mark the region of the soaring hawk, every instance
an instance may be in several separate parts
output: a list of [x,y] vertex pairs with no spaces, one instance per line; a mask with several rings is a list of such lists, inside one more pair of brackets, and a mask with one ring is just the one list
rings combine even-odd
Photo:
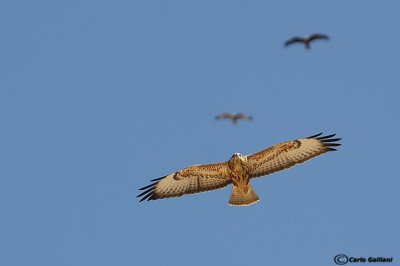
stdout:
[[322,34],[315,33],[309,36],[302,36],[304,37],[298,36],[294,37],[285,42],[285,46],[288,46],[295,43],[303,43],[307,49],[311,48],[310,44],[312,41],[320,39],[321,40],[329,40],[329,36]]
[[320,133],[309,137],[285,142],[278,144],[253,154],[245,156],[239,153],[235,153],[228,161],[217,163],[201,165],[194,165],[180,170],[163,177],[151,180],[153,183],[139,189],[144,191],[136,197],[141,197],[140,201],[146,200],[154,200],[172,197],[179,197],[186,194],[191,194],[223,188],[231,184],[233,184],[228,204],[238,206],[246,206],[258,202],[259,198],[249,183],[250,179],[271,174],[275,172],[283,170],[304,162],[326,152],[337,151],[334,147],[342,145],[336,142],[342,138],[333,138],[335,134],[324,136]]
[[224,119],[228,119],[231,120],[232,124],[236,124],[238,120],[251,120],[253,119],[252,116],[242,113],[232,113],[234,114],[228,113],[221,113],[214,118],[218,120]]

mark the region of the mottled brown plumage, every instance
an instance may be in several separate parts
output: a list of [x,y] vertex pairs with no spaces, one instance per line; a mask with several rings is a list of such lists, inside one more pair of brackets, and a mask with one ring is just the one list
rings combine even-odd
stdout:
[[230,184],[233,185],[229,201],[229,205],[244,206],[257,202],[259,198],[253,190],[248,181],[253,178],[271,174],[278,171],[286,169],[327,152],[336,151],[334,147],[342,145],[336,142],[341,138],[333,138],[335,134],[324,136],[320,133],[311,137],[280,143],[256,153],[250,155],[244,156],[239,153],[235,153],[228,161],[224,162],[202,165],[194,165],[170,174],[161,178],[150,180],[154,183],[139,189],[144,191],[138,195],[141,201],[146,200],[154,200],[172,197],[178,197],[187,194],[191,194],[223,188]]

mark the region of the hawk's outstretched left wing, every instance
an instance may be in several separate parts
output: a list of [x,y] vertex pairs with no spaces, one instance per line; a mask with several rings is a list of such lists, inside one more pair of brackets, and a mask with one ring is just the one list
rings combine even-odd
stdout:
[[248,155],[247,158],[250,171],[250,177],[252,178],[266,175],[289,168],[297,164],[302,163],[319,155],[331,151],[336,151],[335,146],[339,146],[342,145],[336,142],[342,139],[340,138],[331,138],[335,136],[335,134],[325,136],[321,136],[322,133],[307,138],[284,142],[271,147],[254,154]]
[[192,194],[222,188],[231,183],[228,172],[228,167],[226,162],[220,163],[201,165],[194,165],[170,174],[164,177],[151,180],[151,181],[155,182],[138,190],[145,190],[136,197],[142,197],[139,201],[148,200],[153,200],[172,197],[179,197],[186,194]]

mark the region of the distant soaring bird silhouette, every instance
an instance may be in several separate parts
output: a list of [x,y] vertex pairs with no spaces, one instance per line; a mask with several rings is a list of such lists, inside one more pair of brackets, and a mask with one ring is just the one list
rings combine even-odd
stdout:
[[329,40],[329,36],[322,34],[315,33],[309,36],[296,36],[286,41],[284,45],[287,47],[288,46],[297,43],[303,43],[307,49],[311,48],[310,43],[315,40]]
[[232,124],[236,124],[238,120],[251,120],[253,119],[252,116],[242,113],[221,113],[214,118],[218,120],[224,119],[228,119],[231,120]]

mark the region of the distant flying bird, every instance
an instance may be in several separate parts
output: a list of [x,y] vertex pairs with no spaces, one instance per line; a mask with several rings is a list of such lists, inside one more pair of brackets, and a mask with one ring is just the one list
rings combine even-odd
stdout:
[[307,49],[311,48],[310,43],[315,40],[329,40],[329,36],[322,34],[321,34],[316,33],[309,36],[302,36],[304,37],[297,36],[292,38],[285,42],[284,46],[288,46],[295,43],[303,43]]
[[233,185],[230,196],[229,204],[236,206],[246,206],[258,202],[259,198],[249,183],[250,179],[267,175],[283,170],[304,162],[326,152],[337,151],[334,147],[342,145],[337,142],[342,138],[333,138],[335,134],[324,136],[319,134],[305,138],[280,143],[256,153],[250,155],[244,156],[239,153],[235,153],[228,161],[217,163],[201,165],[194,165],[180,170],[163,177],[151,180],[153,183],[138,190],[145,190],[136,197],[141,197],[140,201],[149,200],[154,200],[173,197],[179,197],[186,194],[191,194],[223,188],[231,184]]
[[237,124],[237,121],[240,120],[251,120],[253,119],[252,116],[246,115],[248,114],[240,113],[232,113],[234,114],[228,113],[221,113],[214,118],[218,120],[224,119],[228,119],[231,120],[232,124]]

